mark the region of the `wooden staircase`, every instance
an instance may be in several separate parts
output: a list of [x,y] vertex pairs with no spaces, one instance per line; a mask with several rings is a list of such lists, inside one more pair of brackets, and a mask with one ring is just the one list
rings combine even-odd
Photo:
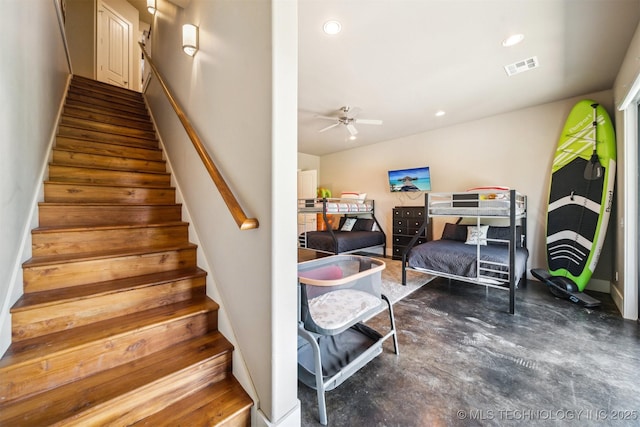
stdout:
[[12,344],[0,362],[0,426],[93,425],[202,426],[206,425],[249,426],[252,401],[232,375],[232,346],[217,330],[218,305],[206,296],[204,272],[196,266],[196,246],[188,241],[188,224],[181,221],[181,206],[175,203],[175,194],[142,94],[74,76],[67,96],[49,169],[49,178],[44,184],[44,202],[39,205],[39,228],[32,230],[33,257],[23,264],[24,294],[12,309]]

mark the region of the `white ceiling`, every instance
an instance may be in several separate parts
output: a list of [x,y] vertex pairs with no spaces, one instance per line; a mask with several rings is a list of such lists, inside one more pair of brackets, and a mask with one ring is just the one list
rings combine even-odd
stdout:
[[[298,150],[303,153],[321,155],[410,135],[527,107],[611,88],[640,18],[640,0],[299,0],[299,83]],[[333,123],[313,117],[318,114],[334,116],[342,105],[360,107],[359,118],[383,120],[383,125],[356,125],[359,132],[357,141],[348,141],[348,130],[342,125],[321,133],[317,131]],[[540,67],[511,77],[507,76],[503,66],[537,55]],[[342,23],[342,32],[329,37],[322,30],[323,22],[334,18]],[[510,48],[502,47],[501,41],[512,33],[524,33],[524,42]],[[437,110],[447,111],[444,117],[434,117]]]
[[[299,84],[298,149],[302,153],[321,155],[388,140],[527,107],[611,88],[630,41],[640,21],[640,0],[298,0],[299,22]],[[321,133],[317,132],[333,123],[313,116],[337,116],[341,106],[360,107],[359,118],[383,120],[382,126],[357,124],[358,138],[354,141],[348,140],[349,133],[343,125]],[[507,77],[504,66],[533,56],[537,57],[541,67],[511,77]],[[330,18],[342,23],[342,32],[334,37],[324,34],[321,26]],[[140,20],[152,23],[152,16],[146,12],[146,0],[128,0],[140,13]],[[514,33],[524,33],[524,42],[510,48],[502,47],[501,40]],[[447,112],[444,117],[434,117],[439,109]]]

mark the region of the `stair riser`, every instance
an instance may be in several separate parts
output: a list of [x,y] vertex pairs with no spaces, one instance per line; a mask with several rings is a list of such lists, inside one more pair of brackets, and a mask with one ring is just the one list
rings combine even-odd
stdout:
[[68,205],[49,205],[45,203],[39,205],[39,224],[44,227],[67,226],[93,226],[127,224],[138,224],[181,221],[181,205],[153,206],[83,205],[72,206]]
[[153,139],[146,139],[126,136],[124,135],[112,134],[67,126],[63,125],[59,125],[58,130],[58,135],[62,136],[108,143],[119,143],[136,147],[149,148],[158,148],[159,145],[157,140]]
[[122,135],[130,137],[150,139],[156,139],[156,135],[155,132],[122,126],[119,126],[107,123],[102,123],[90,120],[63,115],[60,121],[60,125],[68,126],[83,129],[100,132],[106,132],[110,134]]
[[86,167],[95,167],[142,172],[166,172],[166,163],[163,161],[150,161],[142,159],[135,159],[123,157],[119,157],[82,153],[57,149],[53,149],[52,164]]
[[90,96],[94,101],[98,100],[107,102],[114,106],[123,106],[132,107],[138,109],[147,109],[142,96],[137,96],[132,97],[128,96],[123,96],[117,93],[106,93],[98,89],[93,88],[91,89],[85,89],[74,86],[76,85],[71,85],[69,89],[69,95]]
[[112,123],[128,127],[155,131],[155,128],[149,116],[145,111],[138,114],[127,111],[119,111],[115,109],[108,109],[104,107],[82,103],[79,101],[68,100],[64,106],[63,112],[65,115],[93,120],[105,123]]
[[163,161],[162,151],[156,148],[133,147],[125,145],[112,144],[104,142],[90,141],[59,136],[56,139],[56,148],[73,152],[135,159],[141,159],[151,161]]
[[130,89],[119,86],[115,86],[108,83],[103,82],[86,77],[78,75],[74,75],[71,84],[74,85],[84,85],[90,87],[96,87],[105,89],[109,90],[113,92],[119,92],[127,94],[140,95],[140,92]]
[[184,398],[189,394],[196,392],[214,382],[220,381],[231,375],[230,368],[232,360],[231,353],[226,353],[213,359],[207,359],[196,365],[191,366],[176,374],[163,378],[152,385],[136,392],[121,396],[82,414],[70,422],[66,420],[62,423],[54,424],[58,426],[77,426],[82,427],[87,425],[118,426],[129,425],[158,411]]
[[205,278],[201,276],[187,279],[150,286],[97,295],[91,298],[86,298],[64,302],[12,312],[12,334],[15,340],[23,340],[56,332],[86,325],[111,318],[184,301],[205,295]]
[[65,105],[74,106],[83,106],[85,105],[98,110],[103,111],[107,114],[114,113],[119,114],[126,113],[134,115],[137,118],[148,118],[149,116],[147,109],[135,105],[131,106],[123,104],[113,104],[108,101],[92,98],[94,97],[73,93],[69,93],[65,101]]
[[238,382],[232,376],[222,381],[201,390],[173,405],[169,406],[147,418],[135,423],[130,427],[143,426],[173,425],[194,426],[207,426],[250,427],[252,401]]
[[77,81],[72,81],[70,87],[74,92],[94,94],[100,94],[108,96],[126,101],[139,103],[143,103],[144,99],[141,93],[139,92],[128,90],[117,90],[117,87],[104,87],[101,85],[91,84],[87,84]]
[[32,233],[32,256],[39,256],[65,254],[70,255],[101,251],[108,247],[110,251],[123,250],[156,249],[181,246],[188,243],[188,224],[147,227],[105,229],[63,230]]
[[147,188],[98,186],[67,183],[58,183],[48,182],[44,184],[44,192],[45,202],[60,203],[132,203],[163,204],[171,204],[175,202],[175,189],[171,188]]
[[0,399],[11,401],[33,394],[41,390],[59,386],[135,360],[193,338],[203,335],[217,327],[213,319],[217,317],[216,313],[200,312],[168,322],[110,337],[100,341],[95,341],[82,347],[45,356],[41,359],[5,368],[1,371],[3,379],[0,391]]
[[49,167],[49,179],[57,182],[88,183],[106,185],[152,186],[162,187],[163,186],[170,187],[170,175],[165,172],[159,173],[153,173],[135,172],[114,170],[98,169],[52,164]]
[[196,266],[196,248],[187,248],[179,250],[111,258],[85,260],[63,263],[33,266],[27,264],[23,264],[23,277],[25,293],[85,285],[86,284],[166,271],[194,267]]
[[94,110],[89,107],[75,106],[65,105],[63,113],[63,117],[72,117],[89,121],[135,129],[137,129],[151,132],[155,132],[153,124],[148,120],[145,121],[132,119],[122,115],[105,114]]

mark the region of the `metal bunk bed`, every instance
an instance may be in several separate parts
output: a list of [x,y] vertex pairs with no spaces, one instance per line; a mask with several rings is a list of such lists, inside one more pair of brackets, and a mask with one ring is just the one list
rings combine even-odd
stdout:
[[[386,248],[386,236],[375,216],[375,204],[373,200],[362,200],[342,198],[319,198],[317,199],[298,199],[298,214],[307,215],[321,215],[325,230],[321,231],[313,230],[304,230],[298,237],[298,246],[303,249],[310,249],[320,252],[335,254],[345,254],[360,251],[366,249],[381,248],[384,255]],[[347,218],[355,219],[355,223],[350,231],[342,231],[342,226]],[[341,216],[339,228],[334,229],[329,218],[333,216]],[[302,224],[308,224],[304,220]]]
[[[450,193],[426,193],[425,198],[425,220],[423,228],[436,217],[459,217],[457,224],[446,224],[442,239],[415,245],[423,230],[421,229],[411,241],[402,255],[402,283],[406,284],[406,270],[412,270],[450,279],[509,291],[509,311],[512,315],[515,311],[515,292],[520,278],[526,277],[528,254],[526,238],[526,226],[527,204],[526,196],[514,190],[483,190],[479,191]],[[497,222],[504,222],[503,226],[489,225]]]

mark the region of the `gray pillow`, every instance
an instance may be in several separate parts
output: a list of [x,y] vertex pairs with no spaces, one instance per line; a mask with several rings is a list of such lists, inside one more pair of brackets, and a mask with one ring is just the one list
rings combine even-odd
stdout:
[[444,227],[441,239],[444,240],[451,240],[465,242],[467,239],[467,225],[462,225],[450,223],[445,223],[445,227]]

